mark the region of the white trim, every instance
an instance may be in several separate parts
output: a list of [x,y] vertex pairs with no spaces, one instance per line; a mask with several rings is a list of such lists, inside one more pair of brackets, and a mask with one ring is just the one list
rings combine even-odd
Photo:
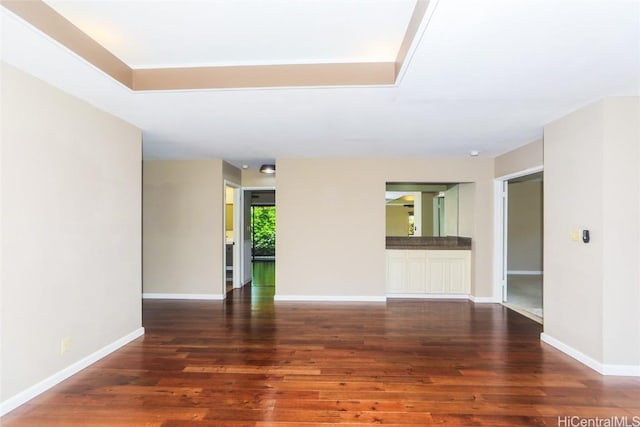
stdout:
[[172,299],[195,300],[223,300],[225,296],[218,294],[189,294],[167,293],[143,293],[142,296],[143,299]]
[[521,171],[514,172],[503,176],[493,178],[500,181],[506,181],[517,178],[529,175],[540,172],[544,170],[544,165],[540,165],[534,167],[528,168]]
[[543,275],[543,271],[538,271],[520,270],[508,270],[507,273],[509,275]]
[[640,376],[640,365],[611,365],[603,364],[553,337],[545,333],[541,333],[541,340],[573,358],[601,374],[607,376]]
[[261,187],[257,186],[245,186],[247,187],[242,187],[242,190],[255,191],[271,190],[276,191],[276,187],[274,186],[267,186]]
[[423,299],[442,300],[446,299],[463,300],[468,300],[478,304],[491,303],[501,303],[494,297],[477,297],[472,295],[462,294],[403,294],[386,294],[387,298],[408,299]]
[[53,387],[71,376],[84,369],[113,352],[124,346],[144,334],[144,328],[141,327],[108,345],[85,357],[67,367],[21,392],[6,400],[0,404],[0,416],[4,415],[37,396]]
[[[425,32],[433,16],[439,2],[439,0],[430,0],[424,15],[421,21],[403,62],[401,68],[398,72],[396,80],[393,86],[398,88],[402,82],[411,62],[412,62],[416,51],[422,40]],[[419,7],[417,3],[415,7]]]
[[274,295],[274,301],[299,301],[318,302],[322,301],[329,302],[386,302],[387,298],[386,296],[336,296],[314,295]]
[[500,303],[505,307],[521,315],[538,323],[542,325],[544,324],[543,317],[539,316],[528,310],[505,302]]
[[495,298],[502,302],[504,298],[504,292],[506,285],[506,277],[503,276],[507,269],[506,264],[506,234],[504,230],[506,223],[505,213],[502,204],[503,193],[505,190],[504,183],[509,180],[544,171],[544,164],[532,167],[523,170],[500,176],[494,178],[494,292]]
[[401,294],[386,294],[387,298],[412,299],[434,299],[438,300],[445,299],[452,299],[461,300],[459,299],[469,300],[471,295],[463,294],[430,294],[426,293],[420,294]]
[[629,376],[640,377],[640,365],[603,365],[603,375],[610,376]]
[[506,269],[506,263],[505,256],[506,252],[504,227],[506,218],[503,203],[504,181],[497,179],[494,182],[494,272],[494,287],[493,292],[494,298],[502,301],[504,297],[504,288],[506,285],[506,276],[504,276]]
[[472,295],[462,294],[386,294],[386,296],[335,296],[313,295],[274,295],[274,301],[284,301],[333,302],[384,302],[388,299],[420,299],[443,300],[447,299],[460,300],[468,300],[477,303],[500,303],[500,301],[496,301],[494,297],[476,297]]
[[543,332],[540,336],[541,341],[550,345],[560,351],[568,355],[592,369],[602,374],[602,364],[581,352],[577,350],[572,347],[567,345],[553,337]]
[[471,301],[477,304],[481,304],[494,303],[500,304],[501,302],[499,299],[494,296],[486,297],[478,297],[471,295],[470,294],[469,298]]
[[226,250],[226,204],[229,202],[226,197],[226,191],[227,187],[233,188],[233,199],[231,203],[233,207],[233,216],[232,220],[233,224],[234,240],[234,244],[232,248],[232,287],[236,289],[241,287],[241,279],[240,275],[243,270],[243,260],[241,246],[244,211],[242,204],[242,195],[243,191],[242,186],[234,181],[225,178],[223,181],[223,212],[222,235],[223,235],[222,244],[223,255],[222,260],[224,267],[222,277],[222,286],[221,293],[226,293],[226,288],[227,272],[226,265],[227,261]]

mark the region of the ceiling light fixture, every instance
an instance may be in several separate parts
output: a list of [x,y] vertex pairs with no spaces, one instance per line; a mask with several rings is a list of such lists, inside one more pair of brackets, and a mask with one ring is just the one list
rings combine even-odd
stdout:
[[479,155],[479,151],[475,150],[471,150],[473,151],[470,151],[470,156],[475,157],[477,157]]
[[249,167],[249,165],[245,164],[243,164],[242,167],[242,169],[248,169]]
[[274,164],[264,164],[259,168],[260,173],[269,174],[275,174],[276,170],[276,168]]

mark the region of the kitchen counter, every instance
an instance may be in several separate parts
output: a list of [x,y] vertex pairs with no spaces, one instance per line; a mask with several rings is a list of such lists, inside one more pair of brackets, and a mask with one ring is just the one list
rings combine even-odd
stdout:
[[386,236],[386,249],[397,249],[434,250],[471,250],[471,237],[465,237],[456,236],[440,237],[399,236]]

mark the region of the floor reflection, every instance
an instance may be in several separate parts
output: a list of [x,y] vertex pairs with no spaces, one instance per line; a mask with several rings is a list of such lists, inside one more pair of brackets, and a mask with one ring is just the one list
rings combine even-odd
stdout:
[[257,260],[253,262],[252,277],[252,283],[253,287],[275,287],[275,261],[271,260]]

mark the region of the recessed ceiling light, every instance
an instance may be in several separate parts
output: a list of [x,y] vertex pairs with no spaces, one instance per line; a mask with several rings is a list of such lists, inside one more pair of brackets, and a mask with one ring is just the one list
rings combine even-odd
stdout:
[[477,150],[473,150],[469,153],[471,157],[476,157],[481,153]]

